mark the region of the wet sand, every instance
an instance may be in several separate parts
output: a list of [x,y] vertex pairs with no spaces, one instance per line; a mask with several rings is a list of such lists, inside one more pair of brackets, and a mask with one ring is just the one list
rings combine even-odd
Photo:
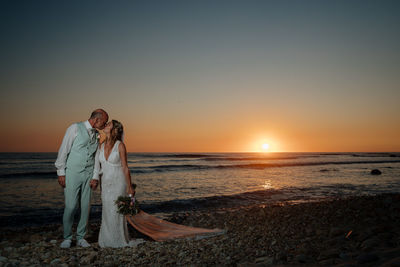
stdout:
[[[96,242],[100,223],[91,223],[87,239],[92,244],[92,248],[79,248],[74,245],[69,249],[60,249],[59,245],[62,240],[62,225],[52,225],[15,230],[1,228],[0,257],[0,266],[81,266],[85,265],[98,266],[172,266],[176,265],[211,266],[335,266],[400,266],[400,194],[387,194],[375,196],[355,197],[289,205],[251,206],[214,211],[174,214],[168,219],[173,222],[198,227],[227,229],[227,234],[200,240],[180,240],[164,242],[155,242],[150,239],[134,248],[108,249],[99,248]],[[131,237],[144,237],[130,227]]]

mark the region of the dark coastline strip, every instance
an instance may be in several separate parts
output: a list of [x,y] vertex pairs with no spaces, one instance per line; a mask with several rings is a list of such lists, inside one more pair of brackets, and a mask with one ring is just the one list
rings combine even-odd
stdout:
[[[306,166],[339,165],[362,164],[370,164],[393,163],[400,163],[400,160],[381,160],[379,161],[343,161],[337,162],[333,161],[329,162],[307,162],[271,163],[262,163],[248,164],[226,165],[196,165],[192,164],[174,165],[162,165],[147,167],[136,167],[130,168],[130,171],[134,173],[140,173],[163,172],[169,171],[190,170],[196,170],[219,169],[261,169],[279,167],[295,167]],[[57,176],[56,171],[49,171],[47,172],[26,172],[16,173],[0,174],[0,178],[27,178],[34,177],[49,178],[53,178]]]
[[1,173],[0,178],[29,178],[33,177],[50,178],[56,178],[57,176],[57,175],[56,171],[49,171],[47,172],[26,172],[14,173],[2,174]]
[[264,160],[279,160],[298,159],[298,157],[237,157],[239,158],[231,157],[208,157],[203,159],[203,160],[208,161],[245,161]]
[[[226,195],[219,195],[181,199],[176,199],[161,201],[141,201],[140,204],[141,209],[150,214],[162,214],[167,215],[175,213],[182,213],[194,211],[209,211],[217,209],[236,209],[252,205],[278,205],[320,201],[324,199],[346,198],[356,194],[360,187],[363,192],[373,195],[377,195],[381,194],[373,191],[367,190],[361,186],[357,186],[350,184],[333,184],[324,186],[299,188],[293,187],[282,189],[275,189],[250,191]],[[19,208],[14,207],[14,209],[0,208],[0,214],[13,213],[13,215],[0,215],[0,229],[6,227],[19,228],[28,226],[58,223],[62,221],[63,208],[58,207],[33,209],[27,208]],[[101,218],[101,205],[91,205],[90,217],[92,221],[99,221]],[[79,208],[75,217],[79,219]],[[343,195],[343,191],[348,192]]]
[[[174,171],[183,169],[186,170],[193,169],[191,170],[214,169],[232,169],[236,168],[253,169],[260,169],[276,167],[290,167],[307,166],[330,165],[338,165],[361,164],[369,164],[392,163],[400,163],[400,160],[382,160],[378,161],[343,161],[337,162],[333,161],[329,162],[307,162],[275,163],[263,163],[249,164],[227,165],[195,165],[191,164],[177,165],[163,165],[153,166],[145,168],[137,168],[140,169],[152,169],[156,171]],[[133,172],[136,172],[134,167],[133,170],[132,168]],[[138,170],[139,173],[143,171]]]

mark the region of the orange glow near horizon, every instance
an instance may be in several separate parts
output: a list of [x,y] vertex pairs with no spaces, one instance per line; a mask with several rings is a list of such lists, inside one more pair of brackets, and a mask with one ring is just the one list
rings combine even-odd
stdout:
[[[112,117],[123,121],[125,132],[125,141],[128,152],[209,152],[255,152],[259,153],[282,152],[393,152],[400,151],[400,142],[397,138],[400,126],[392,126],[393,131],[387,131],[382,127],[371,128],[358,126],[354,129],[349,128],[345,130],[339,129],[321,129],[309,127],[313,130],[289,127],[282,124],[275,127],[280,130],[273,131],[271,127],[264,130],[256,125],[256,121],[249,121],[247,125],[218,124],[218,120],[205,123],[198,120],[194,123],[185,120],[186,124],[171,120],[169,124],[161,121],[150,124],[150,120],[146,118],[133,124],[128,114],[124,117],[122,113]],[[46,127],[34,125],[18,125],[15,120],[8,123],[9,127],[5,128],[0,134],[3,141],[0,145],[0,152],[57,152],[67,128],[74,121],[87,113],[82,113],[73,120],[65,118],[46,118]],[[263,149],[263,144],[269,144],[268,149]],[[376,138],[376,136],[386,136],[386,138]]]
[[[392,132],[386,132],[384,128],[376,127],[366,131],[367,127],[359,127],[360,129],[348,129],[342,131],[339,127],[335,130],[319,130],[314,126],[314,130],[300,129],[278,125],[279,131],[273,132],[271,128],[264,130],[258,127],[252,127],[257,123],[249,124],[245,127],[226,124],[226,129],[216,121],[207,126],[197,121],[193,124],[180,125],[172,121],[168,124],[158,123],[151,124],[147,121],[131,123],[129,116],[120,116],[113,117],[123,122],[125,131],[125,141],[128,152],[219,152],[255,152],[259,153],[282,152],[393,152],[400,151],[400,141],[396,139],[400,126],[394,127]],[[48,118],[47,126],[25,125],[19,125],[14,121],[10,121],[9,127],[0,132],[1,140],[8,141],[0,143],[0,152],[57,152],[66,129],[74,120]],[[269,144],[268,150],[263,149],[263,144]],[[376,136],[386,136],[386,139],[376,138]],[[75,121],[79,119],[80,115],[75,117]],[[360,132],[365,133],[360,136]]]

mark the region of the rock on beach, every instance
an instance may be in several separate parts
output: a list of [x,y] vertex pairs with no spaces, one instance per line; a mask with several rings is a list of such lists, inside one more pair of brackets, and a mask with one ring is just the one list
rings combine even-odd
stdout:
[[378,169],[373,169],[372,171],[371,169],[371,174],[374,175],[380,175],[383,173]]

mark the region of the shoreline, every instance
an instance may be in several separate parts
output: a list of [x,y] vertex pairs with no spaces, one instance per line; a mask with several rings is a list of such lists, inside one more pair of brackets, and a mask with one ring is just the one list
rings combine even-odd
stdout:
[[[242,203],[220,202],[215,199],[222,198],[231,198],[262,192],[266,190],[260,190],[258,191],[246,192],[239,194],[223,196],[216,196],[203,198],[199,202],[210,202],[206,205],[202,205],[195,207],[193,203],[188,204],[172,203],[181,201],[178,200],[167,201],[157,205],[167,210],[165,211],[158,207],[154,208],[155,204],[141,204],[144,212],[165,220],[170,220],[174,217],[178,217],[182,214],[193,213],[206,213],[214,211],[233,211],[251,207],[258,207],[280,205],[294,205],[304,203],[311,203],[331,200],[337,198],[337,196],[313,197],[302,196],[292,197],[275,197],[275,192],[264,194],[265,200],[260,203],[260,199],[254,200],[242,200]],[[34,217],[30,212],[29,216],[22,214],[7,216],[0,216],[0,230],[10,231],[19,231],[27,228],[31,229],[51,227],[55,225],[61,226],[62,220],[63,209],[60,209],[51,214],[36,214]],[[89,224],[96,224],[101,222],[101,205],[96,205],[95,210],[92,204],[92,209],[90,213]],[[74,224],[78,224],[79,212],[79,208],[75,215]],[[179,207],[171,207],[175,204]],[[7,225],[12,225],[11,227]],[[192,201],[193,199],[188,200]]]
[[308,266],[339,265],[357,265],[374,266],[392,263],[400,264],[400,193],[371,196],[360,196],[293,204],[253,205],[215,210],[174,213],[167,220],[177,223],[196,227],[226,229],[227,233],[223,235],[199,240],[181,240],[162,242],[155,242],[145,237],[129,226],[131,238],[145,238],[146,242],[135,248],[103,249],[98,247],[97,240],[100,222],[90,222],[87,240],[92,244],[92,248],[79,248],[74,245],[69,249],[60,249],[59,245],[62,240],[62,225],[58,224],[12,229],[1,228],[0,257],[0,266],[9,266],[13,265],[30,266],[34,265],[71,266],[83,265],[104,266],[146,266],[183,265],[206,266],[212,265],[229,266],[303,265]]
[[[207,212],[210,210],[226,210],[237,209],[254,205],[270,205],[308,202],[312,202],[335,198],[337,194],[333,193],[330,195],[321,196],[304,194],[304,190],[312,190],[312,188],[294,190],[296,189],[275,189],[250,191],[224,195],[207,196],[203,197],[183,199],[174,199],[162,201],[148,202],[141,202],[140,206],[145,212],[166,220],[174,214],[193,212]],[[34,227],[41,227],[43,226],[61,224],[64,208],[65,207],[52,209],[48,207],[40,209],[28,209],[6,216],[0,216],[0,229],[6,229],[15,230]],[[100,222],[102,205],[101,204],[92,204],[91,207],[89,222]],[[78,222],[80,210],[77,209],[74,223]]]

